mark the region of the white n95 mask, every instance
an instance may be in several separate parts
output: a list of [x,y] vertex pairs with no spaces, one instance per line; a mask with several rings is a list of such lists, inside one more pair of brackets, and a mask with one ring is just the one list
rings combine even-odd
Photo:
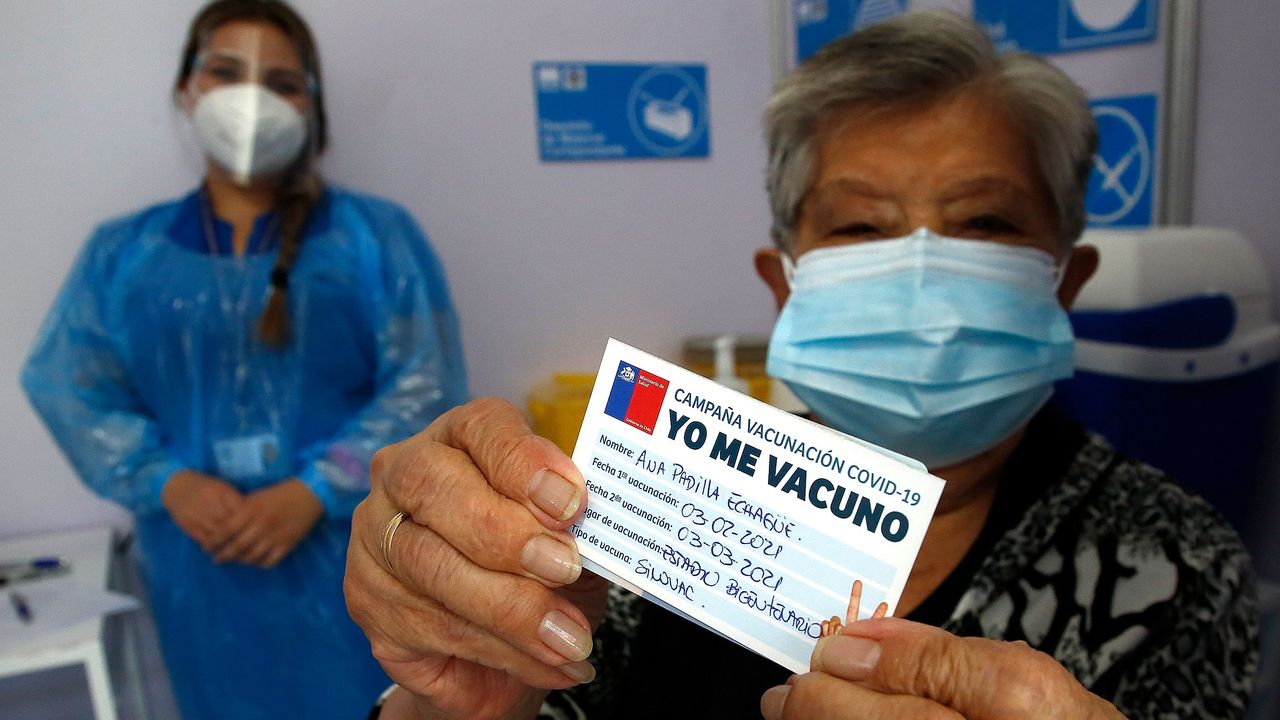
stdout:
[[258,84],[240,83],[211,90],[200,97],[193,114],[193,121],[202,147],[212,159],[231,173],[236,181],[243,184],[252,178],[282,171],[297,158],[306,141],[306,124],[302,115],[287,101]]
[[923,228],[904,238],[866,242],[806,252],[796,265],[793,289],[778,319],[768,350],[767,373],[786,382],[795,394],[830,427],[922,461],[929,468],[943,467],[973,456],[1009,437],[1049,399],[1054,381],[1072,375],[1074,340],[1070,323],[1056,296],[1057,277],[1053,257],[1040,249],[941,237]]

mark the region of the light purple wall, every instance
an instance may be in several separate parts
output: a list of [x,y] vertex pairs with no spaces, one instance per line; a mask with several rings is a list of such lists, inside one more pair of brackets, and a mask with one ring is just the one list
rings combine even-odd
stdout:
[[[1280,26],[1280,2],[1201,2],[1200,64],[1192,214],[1196,223],[1237,229],[1260,249],[1274,278],[1280,277],[1280,45],[1276,39],[1276,28]],[[1280,311],[1280,293],[1276,294],[1273,306]]]
[[[1280,27],[1280,2],[1201,2],[1199,83],[1193,194],[1193,221],[1197,224],[1234,228],[1252,241],[1261,253],[1272,278],[1274,312],[1280,317],[1280,206],[1280,45],[1276,41],[1275,27]],[[1280,396],[1272,400],[1275,411],[1264,467],[1257,481],[1253,522],[1245,534],[1260,572],[1271,579],[1280,579],[1280,534],[1274,530],[1280,518]]]

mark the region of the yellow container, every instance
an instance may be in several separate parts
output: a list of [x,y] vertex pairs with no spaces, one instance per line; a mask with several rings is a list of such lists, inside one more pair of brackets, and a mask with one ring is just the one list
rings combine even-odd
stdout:
[[527,398],[528,406],[536,433],[551,440],[567,454],[572,454],[580,431],[596,375],[588,373],[556,373],[551,380],[536,385],[530,392]]

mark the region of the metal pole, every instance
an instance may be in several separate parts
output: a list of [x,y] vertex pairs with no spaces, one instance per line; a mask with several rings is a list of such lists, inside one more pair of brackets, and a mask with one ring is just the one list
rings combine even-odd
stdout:
[[794,34],[792,30],[793,15],[792,0],[772,0],[771,5],[770,49],[772,58],[773,80],[776,81],[785,75],[790,69],[791,61],[794,56],[794,50],[792,45]]
[[1163,112],[1162,122],[1164,127],[1161,157],[1159,223],[1165,225],[1185,225],[1191,222],[1198,56],[1199,0],[1173,0],[1163,6],[1168,9]]

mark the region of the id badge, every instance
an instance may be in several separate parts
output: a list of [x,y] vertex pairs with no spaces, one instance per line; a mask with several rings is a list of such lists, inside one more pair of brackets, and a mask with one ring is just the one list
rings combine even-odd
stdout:
[[279,457],[279,440],[272,432],[225,439],[213,442],[213,452],[218,474],[221,478],[238,480],[260,477],[266,474],[267,470],[275,465]]

